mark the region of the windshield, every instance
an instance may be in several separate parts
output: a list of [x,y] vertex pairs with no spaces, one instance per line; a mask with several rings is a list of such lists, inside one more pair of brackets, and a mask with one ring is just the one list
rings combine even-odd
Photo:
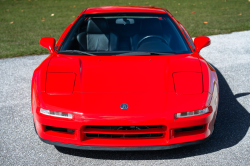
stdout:
[[101,14],[83,15],[75,24],[68,33],[61,46],[58,53],[93,55],[138,55],[142,54],[149,55],[172,54],[178,54],[191,53],[186,41],[173,21],[167,14],[129,13],[125,13],[121,14]]

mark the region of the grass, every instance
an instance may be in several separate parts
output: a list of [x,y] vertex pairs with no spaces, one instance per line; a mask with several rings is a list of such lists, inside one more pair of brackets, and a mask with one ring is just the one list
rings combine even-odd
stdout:
[[[207,35],[223,34],[237,31],[250,30],[250,0],[127,0],[129,1],[121,0],[43,0],[0,0],[0,58],[5,58],[30,55],[49,53],[47,50],[39,45],[40,38],[46,36],[51,36],[58,40],[64,30],[75,18],[82,10],[88,7],[99,6],[122,5],[134,5],[149,6],[149,5],[167,8],[186,28],[192,37],[196,36]],[[207,21],[207,25],[203,23]]]

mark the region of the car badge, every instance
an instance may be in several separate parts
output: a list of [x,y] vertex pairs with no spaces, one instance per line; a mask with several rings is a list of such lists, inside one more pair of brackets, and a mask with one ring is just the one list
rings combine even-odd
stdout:
[[120,107],[122,109],[128,109],[128,105],[126,104],[121,104]]

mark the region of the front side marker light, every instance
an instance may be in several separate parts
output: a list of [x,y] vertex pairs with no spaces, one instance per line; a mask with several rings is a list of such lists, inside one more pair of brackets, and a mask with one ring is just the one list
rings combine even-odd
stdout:
[[176,114],[176,118],[181,118],[195,116],[205,114],[209,112],[208,108],[205,108],[205,109],[194,111],[187,112],[179,113]]
[[41,108],[40,111],[40,113],[51,116],[63,118],[67,118],[72,119],[73,117],[73,115],[68,113],[59,112],[47,110]]

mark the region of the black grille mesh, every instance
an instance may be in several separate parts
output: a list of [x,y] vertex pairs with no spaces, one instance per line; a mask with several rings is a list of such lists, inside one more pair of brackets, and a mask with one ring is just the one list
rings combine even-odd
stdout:
[[157,125],[141,126],[97,126],[87,125],[86,128],[102,129],[115,130],[138,130],[149,129],[160,128],[164,127],[161,125]]
[[[162,132],[158,130],[159,132],[160,133],[156,132],[148,133],[148,130],[153,129],[162,129],[163,127],[163,125],[159,125],[137,126],[96,126],[88,125],[87,124],[86,129],[96,129],[108,132],[108,131],[113,130],[115,130],[111,133],[104,133],[106,134],[100,133],[92,133],[94,132],[88,133],[87,131],[89,130],[86,130],[86,137],[103,138],[141,138],[158,137],[162,137],[163,135],[163,129]],[[121,131],[127,131],[125,132],[131,131],[131,133],[121,134]],[[120,133],[115,134],[114,131],[120,131]],[[133,131],[135,131],[135,130],[139,132],[133,134],[132,130]],[[146,130],[147,132],[147,133],[145,132]]]
[[89,137],[107,138],[140,138],[155,137],[162,137],[163,135],[163,133],[159,133],[145,134],[100,134],[86,133],[86,136]]

